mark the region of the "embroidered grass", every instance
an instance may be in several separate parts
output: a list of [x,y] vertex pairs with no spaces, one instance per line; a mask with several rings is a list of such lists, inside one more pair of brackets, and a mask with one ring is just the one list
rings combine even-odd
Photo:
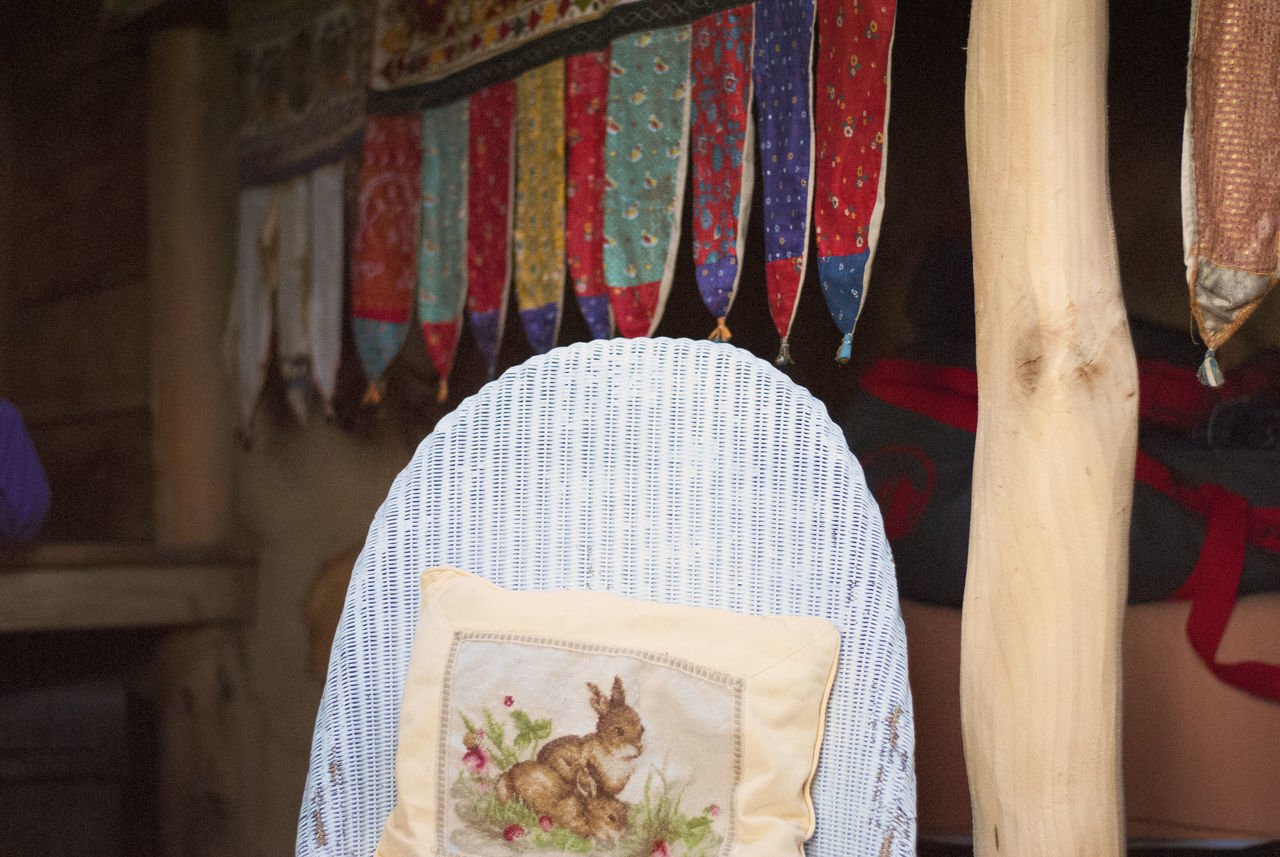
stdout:
[[723,842],[723,837],[712,829],[712,817],[719,814],[720,808],[714,804],[705,807],[699,814],[690,816],[684,813],[680,806],[683,788],[670,786],[659,772],[660,785],[655,790],[651,773],[646,779],[642,799],[630,806],[628,830],[618,844],[618,852],[625,857],[706,857],[716,851]]

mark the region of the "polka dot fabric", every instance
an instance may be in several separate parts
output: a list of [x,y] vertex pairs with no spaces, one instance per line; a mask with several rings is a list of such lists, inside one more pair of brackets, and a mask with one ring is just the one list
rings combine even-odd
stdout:
[[813,0],[760,0],[755,7],[755,47],[753,73],[756,93],[763,194],[766,282],[771,315],[784,344],[783,357],[806,267],[813,179],[813,124],[811,108],[812,51],[814,11]]
[[832,316],[845,337],[837,359],[849,360],[851,336],[865,299],[866,283],[883,206],[883,168],[886,145],[889,85],[889,65],[896,0],[816,0],[819,40],[816,72],[819,84],[814,103],[817,145],[815,219],[821,285]]

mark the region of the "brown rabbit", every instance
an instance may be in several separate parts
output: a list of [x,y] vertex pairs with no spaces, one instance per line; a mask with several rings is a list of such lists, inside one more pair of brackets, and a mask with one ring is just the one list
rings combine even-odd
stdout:
[[496,785],[496,794],[500,800],[507,801],[518,799],[535,812],[550,818],[554,824],[569,830],[579,836],[616,842],[626,830],[628,819],[627,805],[615,797],[602,794],[588,795],[561,778],[548,766],[536,761],[523,761],[513,766],[500,777]]
[[591,694],[590,703],[598,716],[595,732],[584,736],[565,735],[554,739],[541,748],[537,756],[538,762],[551,768],[562,780],[589,797],[598,794],[616,796],[623,789],[636,769],[638,758],[643,751],[644,727],[636,711],[626,704],[625,692],[621,678],[615,675],[610,696],[606,697],[595,684],[587,682]]

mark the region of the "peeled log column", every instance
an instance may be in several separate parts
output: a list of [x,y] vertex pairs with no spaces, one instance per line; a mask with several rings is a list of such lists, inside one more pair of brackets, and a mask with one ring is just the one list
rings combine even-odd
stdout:
[[1128,572],[1128,533],[1137,427],[1136,366],[1120,292],[1107,186],[1105,120],[1106,0],[974,0],[968,54],[966,121],[975,265],[979,415],[973,478],[973,505],[962,636],[961,699],[966,761],[973,799],[975,850],[982,855],[1119,855],[1125,847],[1120,757],[1120,635]]

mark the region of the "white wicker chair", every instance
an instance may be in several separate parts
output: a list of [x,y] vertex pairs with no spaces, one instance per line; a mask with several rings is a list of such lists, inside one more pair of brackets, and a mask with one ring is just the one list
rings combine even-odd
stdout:
[[334,643],[299,820],[297,855],[370,855],[395,798],[393,769],[401,694],[417,617],[419,571],[441,563],[471,570],[509,588],[593,588],[667,602],[724,607],[746,613],[808,614],[830,618],[843,630],[841,659],[813,793],[819,821],[807,855],[911,855],[915,849],[914,737],[905,640],[892,564],[879,513],[842,435],[820,403],[770,365],[733,346],[708,342],[611,339],[559,348],[508,371],[442,419],[395,482],[375,519],[355,568]]

